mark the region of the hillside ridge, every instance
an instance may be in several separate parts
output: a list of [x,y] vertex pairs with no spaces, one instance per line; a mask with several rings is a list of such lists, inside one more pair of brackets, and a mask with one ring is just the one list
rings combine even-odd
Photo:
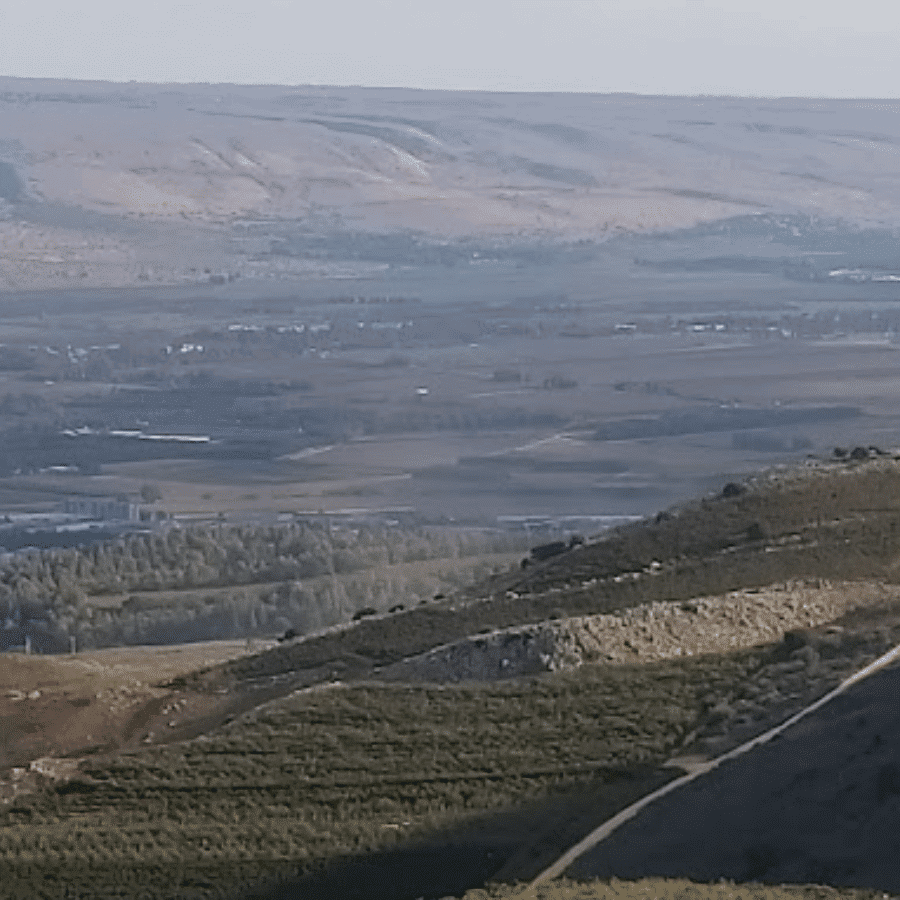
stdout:
[[[0,852],[16,890],[30,896],[58,896],[60,885],[89,885],[93,896],[121,896],[126,887],[150,896],[285,896],[411,900],[423,896],[461,896],[469,887],[531,878],[604,820],[677,776],[678,760],[713,757],[784,721],[900,642],[900,512],[890,505],[900,486],[900,459],[884,456],[766,472],[660,515],[597,536],[543,563],[512,570],[444,599],[275,646],[253,656],[222,646],[218,665],[186,666],[172,658],[169,677],[147,693],[106,689],[96,708],[120,715],[119,733],[109,745],[42,755],[4,774],[0,812]],[[20,691],[21,711],[34,719],[43,700]],[[893,769],[877,783],[894,792]],[[48,691],[48,668],[34,694]],[[73,700],[60,693],[54,712]]]
[[296,640],[254,656],[244,657],[178,682],[178,686],[217,690],[278,679],[287,691],[324,680],[365,678],[379,669],[473,635],[557,619],[608,613],[652,602],[684,601],[803,578],[846,580],[896,577],[900,540],[900,507],[890,507],[885,499],[900,495],[900,461],[892,457],[773,469],[720,492],[644,520],[615,528],[538,565],[496,577],[445,599],[396,614],[367,619],[333,632]]

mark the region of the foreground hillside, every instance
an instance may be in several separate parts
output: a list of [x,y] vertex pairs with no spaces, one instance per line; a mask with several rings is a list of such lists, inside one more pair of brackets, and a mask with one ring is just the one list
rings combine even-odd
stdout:
[[900,730],[896,699],[900,680],[900,669],[895,665],[878,672],[831,700],[820,716],[814,714],[747,755],[729,761],[658,802],[574,862],[568,870],[572,876],[680,876],[706,882],[723,876],[735,880],[775,883],[817,882],[843,886],[876,888],[893,893],[900,891],[895,825],[900,796],[900,770],[895,753]]
[[[900,641],[900,589],[894,583],[900,512],[890,505],[900,478],[896,460],[883,458],[769,475],[633,527],[623,528],[541,565],[512,570],[475,590],[421,608],[383,616],[216,665],[159,685],[152,702],[135,708],[128,752],[98,753],[55,766],[47,759],[29,769],[40,789],[19,794],[0,811],[0,845],[7,896],[162,897],[359,897],[367,900],[457,896],[489,882],[511,885],[533,876],[597,824],[679,773],[669,760],[720,752],[786,718]],[[543,647],[529,670],[512,664],[528,636]],[[852,814],[865,817],[865,793]],[[22,765],[7,780],[26,777]]]
[[[514,880],[533,875],[598,822],[679,773],[663,764],[707,733],[722,748],[741,728],[759,729],[802,706],[900,638],[896,610],[876,627],[844,624],[840,640],[814,634],[799,649],[784,643],[693,659],[617,666],[588,665],[576,671],[492,684],[349,684],[302,692],[268,705],[196,740],[113,757],[86,759],[58,785],[17,799],[3,812],[0,839],[13,896],[58,896],[64,884],[86,896],[261,896],[389,898],[456,895],[485,879]],[[824,663],[824,679],[808,677],[811,648]],[[768,707],[758,701],[763,685],[775,696]],[[756,713],[735,723],[731,710]]]

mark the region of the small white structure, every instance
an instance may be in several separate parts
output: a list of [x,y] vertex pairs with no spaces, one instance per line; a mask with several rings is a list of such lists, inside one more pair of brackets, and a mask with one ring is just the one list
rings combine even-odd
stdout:
[[97,520],[138,521],[140,517],[140,505],[124,500],[106,497],[73,497],[65,499],[64,506],[64,513],[84,519]]

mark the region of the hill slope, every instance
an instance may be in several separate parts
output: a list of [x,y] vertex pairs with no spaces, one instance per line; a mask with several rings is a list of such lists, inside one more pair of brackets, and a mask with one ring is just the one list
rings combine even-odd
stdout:
[[458,237],[597,240],[620,231],[674,229],[756,212],[798,213],[859,223],[896,225],[896,128],[884,114],[896,109],[896,102],[637,97],[624,95],[529,95],[349,88],[114,84],[2,78],[0,92],[5,130],[0,146],[0,289],[196,282],[229,275],[250,278],[365,277],[397,263],[463,264],[491,255],[482,248],[447,244]]
[[480,632],[542,622],[547,619],[612,612],[655,601],[684,601],[798,578],[853,579],[878,577],[892,580],[900,554],[900,511],[889,499],[900,494],[900,467],[896,459],[874,459],[856,462],[825,464],[791,472],[776,470],[723,493],[612,531],[541,564],[490,581],[449,599],[313,637],[230,663],[183,683],[210,689],[277,678],[287,690],[339,677],[343,680],[371,675],[376,669]]
[[[136,709],[128,727],[133,749],[59,764],[47,759],[32,767],[41,790],[20,794],[0,812],[0,852],[9,875],[2,889],[37,897],[89,890],[92,896],[211,896],[405,898],[456,896],[491,879],[509,883],[536,873],[598,823],[678,773],[666,762],[687,753],[718,753],[801,708],[900,640],[900,594],[894,583],[899,515],[890,505],[900,474],[897,460],[883,458],[767,475],[635,526],[624,527],[538,566],[515,570],[470,592],[418,609],[377,618],[211,667],[162,686],[151,703]],[[512,632],[476,635],[483,628],[553,634],[562,670],[525,674],[485,665],[486,681],[423,681],[403,660],[459,638],[501,647]],[[678,629],[693,621],[696,655],[674,654]],[[821,866],[784,877],[828,877]]]

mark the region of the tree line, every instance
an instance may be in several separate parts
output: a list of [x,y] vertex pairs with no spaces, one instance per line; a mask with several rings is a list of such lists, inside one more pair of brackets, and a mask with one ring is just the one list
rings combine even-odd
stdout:
[[[0,647],[19,644],[27,632],[48,649],[68,649],[70,636],[86,647],[123,643],[160,643],[269,634],[290,627],[302,632],[348,620],[361,609],[385,610],[398,603],[425,600],[435,588],[478,573],[480,556],[521,551],[524,538],[501,532],[371,526],[333,528],[326,524],[300,523],[282,526],[218,526],[168,529],[164,532],[137,534],[87,547],[33,551],[9,556],[0,566]],[[444,561],[444,566],[407,566],[436,560]],[[192,592],[174,600],[166,592]]]

